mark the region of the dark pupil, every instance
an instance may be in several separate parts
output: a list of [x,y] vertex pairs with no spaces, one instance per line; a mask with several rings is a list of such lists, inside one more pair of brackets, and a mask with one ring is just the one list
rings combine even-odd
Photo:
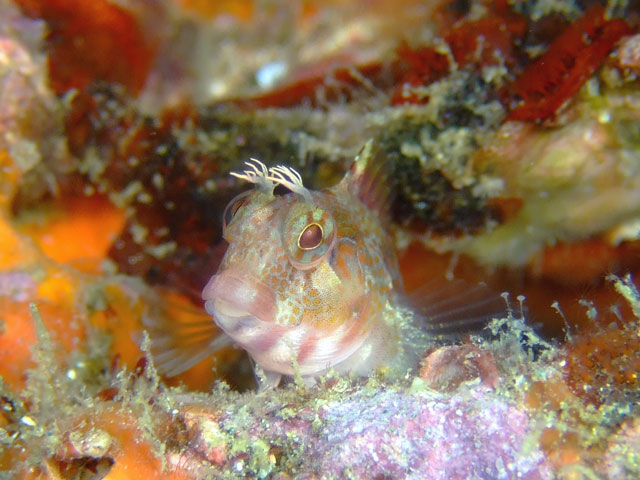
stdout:
[[300,236],[299,240],[299,244],[300,248],[305,249],[312,249],[317,247],[322,241],[323,234],[322,230],[319,225],[315,224],[309,224],[305,229]]

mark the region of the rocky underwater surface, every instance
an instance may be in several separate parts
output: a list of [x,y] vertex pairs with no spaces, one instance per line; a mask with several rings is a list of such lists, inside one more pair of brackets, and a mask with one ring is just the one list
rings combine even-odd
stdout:
[[[0,0],[0,478],[32,479],[219,478],[628,479],[640,477],[640,298],[636,280],[640,271],[640,3],[576,1],[374,1],[280,2]],[[453,277],[468,285],[480,281],[504,295],[505,313],[485,327],[433,345],[404,377],[353,378],[329,372],[312,385],[297,378],[275,390],[257,391],[251,362],[240,348],[226,347],[174,378],[158,374],[143,323],[156,317],[178,324],[207,317],[200,293],[224,256],[223,213],[228,202],[247,187],[229,175],[252,156],[268,165],[287,164],[300,172],[306,185],[317,189],[337,184],[362,146],[371,139],[388,161],[392,236],[408,296],[445,288]]]

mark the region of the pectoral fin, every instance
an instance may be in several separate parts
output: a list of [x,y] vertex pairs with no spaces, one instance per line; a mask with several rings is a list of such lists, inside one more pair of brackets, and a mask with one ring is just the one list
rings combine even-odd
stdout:
[[479,329],[485,326],[490,320],[507,316],[508,308],[503,297],[484,283],[473,284],[463,280],[453,280],[436,286],[425,285],[410,294],[409,303],[413,308],[424,320],[424,326],[430,333],[441,334],[457,334]]
[[208,356],[231,344],[231,339],[216,326],[210,315],[187,304],[180,304],[164,299],[149,312],[141,317],[145,329],[148,333],[151,341],[151,354],[159,372],[167,376],[175,376],[187,370]]

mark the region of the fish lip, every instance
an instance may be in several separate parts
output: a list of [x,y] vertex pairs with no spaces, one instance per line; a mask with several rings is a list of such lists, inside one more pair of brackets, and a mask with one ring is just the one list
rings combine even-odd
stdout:
[[202,295],[207,312],[212,315],[221,328],[227,331],[244,326],[253,326],[259,322],[274,322],[275,314],[276,296],[274,290],[268,286],[244,273],[232,271],[224,271],[213,275],[203,290]]
[[256,326],[260,323],[259,319],[248,312],[240,310],[223,300],[207,300],[205,303],[205,310],[211,315],[218,326],[228,333],[232,333],[243,329],[252,328]]

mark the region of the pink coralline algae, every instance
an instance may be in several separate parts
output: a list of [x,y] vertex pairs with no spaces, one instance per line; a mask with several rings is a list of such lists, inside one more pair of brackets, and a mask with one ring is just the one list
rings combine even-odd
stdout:
[[36,284],[28,274],[23,272],[9,272],[0,274],[0,297],[6,297],[10,298],[14,301],[23,302],[28,300],[31,293],[32,295],[36,288]]
[[636,418],[631,420],[622,426],[617,433],[612,436],[606,451],[601,460],[598,467],[598,473],[602,474],[604,478],[612,480],[622,480],[634,477],[636,470],[636,466],[640,458],[640,420]]
[[[527,416],[522,412],[477,390],[467,398],[448,398],[427,394],[411,396],[392,391],[384,391],[367,399],[358,394],[348,401],[327,406],[320,412],[327,426],[325,435],[316,436],[319,469],[327,474],[341,475],[347,470],[360,477],[388,476],[394,478],[410,477],[434,479],[475,478],[498,479],[534,472],[540,467],[541,454],[517,458],[528,428]],[[544,478],[539,471],[538,478]]]
[[[365,479],[500,479],[520,478],[535,479],[552,478],[551,470],[538,447],[525,447],[532,427],[528,413],[501,398],[483,385],[451,395],[441,394],[426,388],[417,380],[410,389],[387,386],[349,386],[334,399],[323,395],[299,405],[266,402],[252,409],[262,409],[259,416],[254,412],[247,414],[247,405],[218,414],[215,422],[194,422],[192,414],[188,426],[202,429],[200,437],[218,436],[222,432],[232,433],[226,440],[226,454],[216,453],[217,461],[209,460],[215,471],[222,467],[244,479],[251,461],[246,452],[257,443],[278,447],[280,458],[261,473],[287,472],[287,478],[306,479],[358,478]],[[241,453],[232,451],[239,438],[249,446]],[[196,408],[204,419],[210,417],[202,406]],[[207,426],[214,427],[216,435],[212,435]],[[208,457],[207,452],[201,451],[199,457]]]

